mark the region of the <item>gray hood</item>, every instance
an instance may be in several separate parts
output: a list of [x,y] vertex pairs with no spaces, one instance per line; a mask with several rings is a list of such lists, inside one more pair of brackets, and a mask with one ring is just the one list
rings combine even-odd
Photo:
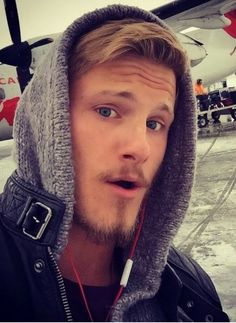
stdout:
[[[66,211],[54,251],[58,256],[65,246],[68,232],[72,221],[74,200],[74,178],[72,162],[71,140],[70,129],[67,67],[68,53],[75,39],[107,20],[129,18],[138,18],[165,26],[156,16],[148,12],[133,7],[114,5],[85,15],[76,21],[54,42],[49,53],[44,58],[22,96],[16,113],[14,127],[15,153],[18,174],[22,179],[55,195],[66,204]],[[162,168],[157,181],[155,181],[148,198],[144,223],[140,239],[137,246],[131,276],[125,292],[119,301],[113,314],[113,320],[118,321],[123,320],[121,313],[131,304],[142,298],[148,298],[156,293],[160,285],[161,275],[165,265],[169,247],[183,219],[189,204],[190,197],[194,174],[196,134],[195,127],[195,99],[192,92],[193,88],[189,71],[182,78],[179,88],[179,94],[174,121],[169,132],[168,145]]]

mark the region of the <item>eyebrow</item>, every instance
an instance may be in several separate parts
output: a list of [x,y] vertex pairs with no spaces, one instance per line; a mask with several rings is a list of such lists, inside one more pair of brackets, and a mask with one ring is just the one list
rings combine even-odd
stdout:
[[[132,101],[136,102],[136,98],[135,98],[134,94],[128,91],[122,91],[118,92],[109,90],[104,90],[100,92],[99,91],[98,95],[111,95],[115,97],[119,97],[128,99]],[[165,104],[163,104],[160,108],[158,107],[159,110],[166,112],[171,115],[173,115],[173,112],[171,111],[169,106]]]
[[117,97],[121,97],[129,99],[133,101],[136,101],[135,96],[134,97],[133,93],[127,91],[123,91],[117,92],[115,91],[105,90],[100,92],[97,94],[107,95],[111,95]]

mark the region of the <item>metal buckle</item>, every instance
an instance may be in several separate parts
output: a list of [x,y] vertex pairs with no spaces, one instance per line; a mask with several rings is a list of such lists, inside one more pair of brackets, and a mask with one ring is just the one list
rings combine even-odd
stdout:
[[22,225],[23,229],[23,233],[28,236],[35,240],[36,240],[40,239],[46,228],[48,224],[48,223],[52,216],[52,209],[42,203],[38,202],[35,202],[30,205],[29,209],[26,214]]

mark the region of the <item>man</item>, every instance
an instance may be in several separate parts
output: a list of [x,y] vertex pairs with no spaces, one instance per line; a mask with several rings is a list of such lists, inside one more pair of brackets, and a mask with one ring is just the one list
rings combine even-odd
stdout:
[[[207,89],[203,86],[202,79],[197,79],[197,80],[194,87],[194,91],[196,96],[197,102],[198,107],[200,111],[206,111],[208,110],[210,105],[210,101],[208,97],[208,93]],[[201,126],[201,122],[205,121],[204,122],[204,125],[208,124],[208,122],[209,122],[207,113],[202,114],[204,115],[198,115],[198,123],[200,128]]]
[[196,83],[194,87],[195,94],[196,96],[203,95],[207,95],[207,93],[208,93],[206,88],[203,86],[202,79],[197,79]]
[[[188,205],[193,181],[195,150],[195,129],[194,100],[187,59],[183,50],[173,33],[156,16],[137,8],[122,6],[112,6],[88,14],[74,22],[54,44],[23,94],[15,116],[14,133],[17,170],[9,179],[1,199],[1,292],[1,319],[13,321],[127,321],[228,320],[227,315],[222,312],[220,302],[210,279],[196,264],[176,251],[170,245],[182,221]],[[186,127],[181,123],[184,114]]]

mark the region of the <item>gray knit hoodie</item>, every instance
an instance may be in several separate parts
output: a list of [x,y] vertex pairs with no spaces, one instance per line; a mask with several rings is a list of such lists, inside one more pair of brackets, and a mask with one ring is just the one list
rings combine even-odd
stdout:
[[[53,44],[50,51],[37,69],[32,80],[26,89],[20,101],[15,118],[14,128],[15,152],[18,174],[22,179],[55,195],[66,204],[66,211],[54,251],[58,256],[65,246],[69,228],[72,222],[74,199],[74,177],[72,163],[71,138],[70,132],[67,63],[69,51],[75,39],[109,19],[137,18],[156,23],[166,27],[164,23],[151,13],[133,7],[114,5],[85,15],[73,23]],[[119,321],[129,320],[150,321],[157,320],[149,306],[142,309],[135,305],[135,316],[127,309],[141,299],[148,299],[158,292],[161,280],[161,275],[166,262],[169,247],[183,219],[189,204],[191,190],[193,182],[195,155],[195,102],[192,91],[192,84],[189,72],[182,76],[174,121],[169,132],[168,145],[162,169],[158,179],[154,184],[148,198],[144,223],[142,231],[134,257],[134,264],[128,284],[113,313],[112,320]]]

